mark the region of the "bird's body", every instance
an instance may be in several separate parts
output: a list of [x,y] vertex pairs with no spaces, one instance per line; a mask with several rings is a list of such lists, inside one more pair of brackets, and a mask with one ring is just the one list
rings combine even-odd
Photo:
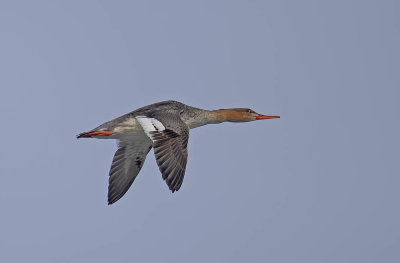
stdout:
[[185,172],[188,153],[187,146],[189,135],[189,130],[198,127],[208,124],[219,123],[228,121],[233,122],[243,122],[261,119],[279,118],[279,116],[268,116],[259,114],[247,108],[225,109],[210,111],[192,107],[176,101],[164,101],[143,107],[105,123],[88,132],[80,133],[76,138],[90,138],[119,139],[118,149],[114,156],[110,171],[108,199],[109,205],[120,199],[130,187],[140,170],[149,151],[154,148],[157,163],[164,179],[172,192],[180,190]]

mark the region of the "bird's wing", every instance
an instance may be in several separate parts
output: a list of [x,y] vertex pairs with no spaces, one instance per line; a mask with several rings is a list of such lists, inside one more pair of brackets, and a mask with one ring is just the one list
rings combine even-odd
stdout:
[[109,174],[108,203],[111,204],[115,202],[121,198],[127,191],[132,184],[142,167],[146,157],[148,153],[152,147],[152,142],[144,135],[134,140],[120,140],[118,145],[118,149],[115,154],[113,160]]
[[178,114],[168,113],[169,112],[150,117],[144,116],[137,116],[136,118],[143,128],[148,137],[152,140],[154,149],[155,157],[163,178],[172,192],[179,190],[182,184],[185,172],[188,154],[187,149],[189,134],[189,127],[183,122]]

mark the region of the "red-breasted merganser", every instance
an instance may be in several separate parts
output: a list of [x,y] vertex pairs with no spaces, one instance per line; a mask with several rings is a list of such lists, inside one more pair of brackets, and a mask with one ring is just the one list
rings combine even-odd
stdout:
[[178,191],[182,184],[185,172],[188,154],[187,147],[189,136],[189,130],[200,126],[225,122],[247,122],[257,120],[279,118],[279,116],[271,116],[259,114],[249,108],[239,108],[212,110],[205,110],[192,107],[176,101],[164,101],[143,107],[105,123],[90,131],[79,134],[76,138],[118,139],[118,149],[114,156],[109,174],[108,204],[112,204],[121,198],[128,190],[142,167],[148,152],[154,147],[155,157],[163,178],[172,192]]

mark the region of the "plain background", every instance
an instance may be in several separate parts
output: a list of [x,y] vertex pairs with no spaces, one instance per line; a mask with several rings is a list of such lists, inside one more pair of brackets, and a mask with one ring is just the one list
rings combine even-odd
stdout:
[[[0,115],[1,121],[0,262],[361,262],[400,262],[399,162],[400,6],[399,1],[281,1],[0,1]],[[192,106],[208,109],[235,107],[249,107],[263,114],[280,114],[282,119],[239,124],[208,125],[191,131],[188,163],[182,190],[172,194],[162,179],[152,151],[132,187],[122,199],[112,206],[106,204],[109,168],[117,144],[111,140],[76,140],[75,135],[142,106],[167,99],[177,100]]]

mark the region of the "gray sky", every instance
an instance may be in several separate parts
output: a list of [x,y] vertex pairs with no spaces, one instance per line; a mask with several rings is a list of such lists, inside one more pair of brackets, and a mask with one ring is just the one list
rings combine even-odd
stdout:
[[[2,122],[0,217],[0,262],[8,262],[364,262],[400,262],[399,159],[400,10],[399,1],[181,1],[1,1],[0,6],[0,115]],[[281,119],[239,124],[210,125],[193,130],[189,142],[189,157],[184,184],[179,192],[171,194],[161,177],[152,151],[133,186],[121,200],[109,207],[106,202],[109,167],[117,145],[111,140],[76,140],[75,135],[144,105],[172,98],[192,106],[210,109],[233,107],[249,107],[261,113],[282,115]]]

